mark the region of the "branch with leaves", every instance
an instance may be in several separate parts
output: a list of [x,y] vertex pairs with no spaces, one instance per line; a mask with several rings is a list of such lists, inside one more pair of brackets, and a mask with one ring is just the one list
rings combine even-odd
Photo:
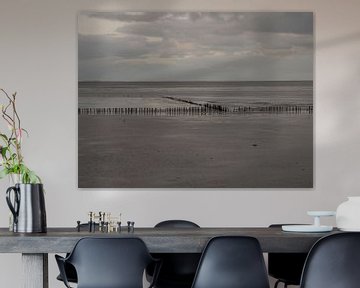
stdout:
[[20,118],[16,108],[16,93],[9,95],[4,89],[0,88],[0,91],[5,97],[6,104],[2,105],[0,103],[1,115],[8,128],[8,132],[7,134],[0,130],[0,167],[3,167],[0,171],[0,179],[5,177],[10,174],[17,174],[21,176],[21,183],[41,183],[41,179],[31,170],[25,165],[21,149],[22,141],[24,134],[28,136],[28,132],[22,127]]

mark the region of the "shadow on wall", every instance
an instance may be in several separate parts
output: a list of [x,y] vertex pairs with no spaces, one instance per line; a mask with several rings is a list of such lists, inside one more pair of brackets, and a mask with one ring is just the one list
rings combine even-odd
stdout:
[[316,47],[316,49],[320,49],[329,48],[335,46],[343,45],[345,43],[349,42],[353,42],[360,41],[360,32],[355,32],[357,33],[353,33],[341,36],[342,37],[333,38],[322,41],[317,42]]

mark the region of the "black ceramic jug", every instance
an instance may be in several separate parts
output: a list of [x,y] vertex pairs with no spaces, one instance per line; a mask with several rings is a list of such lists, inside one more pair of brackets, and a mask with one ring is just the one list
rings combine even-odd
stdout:
[[[6,200],[9,207],[13,215],[14,220],[13,223],[13,232],[32,233],[36,233],[47,232],[45,203],[44,193],[42,184],[15,184],[15,186],[8,188],[6,192]],[[15,194],[11,197],[12,192]]]

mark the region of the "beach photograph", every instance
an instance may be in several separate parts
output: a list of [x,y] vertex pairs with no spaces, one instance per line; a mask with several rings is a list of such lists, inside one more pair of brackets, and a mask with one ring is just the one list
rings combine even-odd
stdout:
[[306,12],[83,12],[78,16],[78,188],[313,188],[313,13]]

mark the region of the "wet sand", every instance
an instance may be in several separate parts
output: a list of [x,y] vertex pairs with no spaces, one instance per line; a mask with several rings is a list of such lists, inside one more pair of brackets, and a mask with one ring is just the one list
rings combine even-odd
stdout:
[[124,188],[129,187],[148,188],[313,188],[313,118],[311,114],[268,114],[256,113],[246,115],[226,115],[170,117],[164,116],[159,117],[134,115],[110,116],[79,115],[79,164],[79,188]]

